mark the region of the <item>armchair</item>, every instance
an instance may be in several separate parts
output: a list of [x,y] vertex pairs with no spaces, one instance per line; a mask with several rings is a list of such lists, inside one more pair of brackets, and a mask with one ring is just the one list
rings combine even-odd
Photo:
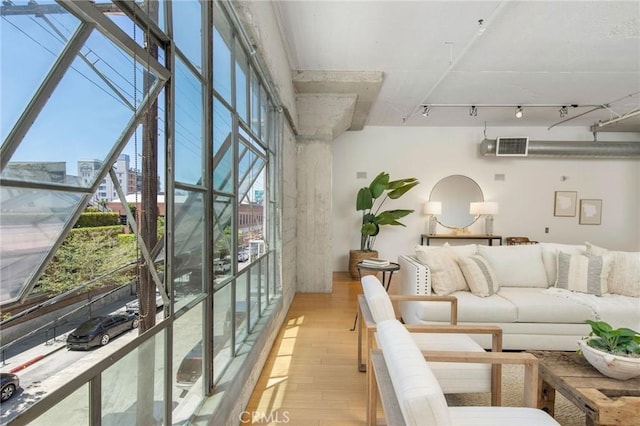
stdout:
[[[391,425],[430,426],[447,425],[504,425],[535,426],[560,425],[551,416],[542,410],[535,408],[538,383],[538,360],[531,354],[523,353],[434,352],[421,353],[408,330],[398,320],[386,320],[378,323],[377,339],[380,349],[371,349],[368,365],[368,384],[369,388],[367,406],[367,425],[374,426],[377,422],[376,418],[378,394],[382,403],[387,423]],[[525,373],[525,407],[448,407],[442,388],[427,361],[442,360],[461,362],[485,362],[498,365],[509,363],[523,364]]]
[[[389,295],[375,276],[366,276],[361,279],[364,294],[358,296],[358,316],[360,323],[358,330],[358,366],[360,371],[366,371],[362,353],[363,339],[367,355],[376,342],[374,336],[378,323],[385,320],[397,319],[392,300],[397,302],[418,300],[434,302],[445,302],[451,304],[451,325],[406,325],[405,328],[409,331],[412,338],[421,350],[442,351],[459,351],[485,353],[484,349],[467,334],[490,334],[492,338],[492,352],[502,352],[502,330],[495,326],[457,326],[457,298],[448,296]],[[445,393],[491,392],[492,405],[500,405],[501,391],[501,366],[497,364],[474,363],[464,364],[439,361],[432,362],[431,367]]]

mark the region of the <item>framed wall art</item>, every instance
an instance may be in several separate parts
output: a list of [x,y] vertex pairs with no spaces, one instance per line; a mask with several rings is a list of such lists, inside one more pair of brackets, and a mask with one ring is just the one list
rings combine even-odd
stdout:
[[554,216],[567,217],[575,217],[576,215],[577,191],[555,191],[554,204]]
[[580,199],[580,205],[579,224],[588,225],[601,225],[602,204],[602,200],[598,199]]

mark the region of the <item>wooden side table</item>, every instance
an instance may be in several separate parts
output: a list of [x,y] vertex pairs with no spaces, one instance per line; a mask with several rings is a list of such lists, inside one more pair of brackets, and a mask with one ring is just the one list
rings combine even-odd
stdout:
[[530,351],[539,361],[539,374],[540,378],[538,402],[538,407],[552,415],[554,414],[555,392],[559,392],[584,412],[587,426],[598,425],[636,425],[640,411],[640,377],[626,380],[618,380],[604,376],[587,362],[582,355],[575,352],[537,351]]
[[[378,272],[382,272],[382,280],[381,282],[387,292],[391,283],[392,277],[394,272],[400,270],[400,265],[395,262],[390,262],[390,264],[386,266],[375,266],[362,263],[364,262],[360,262],[355,266],[357,267],[360,280],[361,280],[362,276],[361,272],[362,270]],[[349,331],[354,331],[356,327],[358,315],[356,311],[353,327]],[[389,273],[388,280],[386,276],[387,272]]]

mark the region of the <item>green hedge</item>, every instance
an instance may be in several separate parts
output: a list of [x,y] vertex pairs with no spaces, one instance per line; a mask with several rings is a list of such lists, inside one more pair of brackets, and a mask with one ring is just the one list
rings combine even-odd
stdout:
[[120,217],[119,213],[107,213],[87,212],[83,212],[80,216],[74,227],[75,228],[82,228],[97,227],[117,225],[120,224]]

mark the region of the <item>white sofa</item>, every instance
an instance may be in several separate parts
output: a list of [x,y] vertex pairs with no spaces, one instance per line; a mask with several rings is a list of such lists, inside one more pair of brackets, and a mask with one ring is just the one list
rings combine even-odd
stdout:
[[[485,246],[472,244],[461,246],[417,246],[415,255],[401,255],[398,260],[401,267],[398,294],[452,295],[458,299],[458,319],[460,325],[483,324],[500,326],[503,331],[503,349],[576,350],[578,340],[588,334],[590,329],[585,320],[603,320],[615,327],[625,327],[640,330],[640,253],[610,251],[590,244],[576,245],[541,243],[532,245],[506,246]],[[445,305],[420,302],[402,302],[399,306],[401,317],[408,324],[440,324],[449,321],[449,307]],[[485,348],[490,348],[491,342],[486,336],[473,336]]]

